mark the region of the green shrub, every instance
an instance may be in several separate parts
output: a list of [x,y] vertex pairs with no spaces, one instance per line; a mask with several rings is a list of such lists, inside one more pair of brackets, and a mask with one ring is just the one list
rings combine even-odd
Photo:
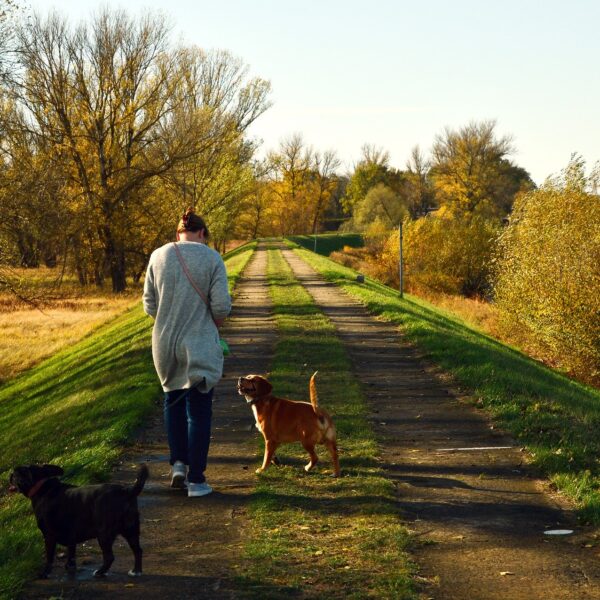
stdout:
[[496,301],[502,316],[501,325],[507,333],[520,340],[539,357],[564,368],[576,375],[590,381],[600,381],[600,196],[589,191],[592,182],[586,177],[583,160],[575,157],[559,177],[549,180],[539,189],[527,194],[517,201],[510,223],[500,240],[495,289]]

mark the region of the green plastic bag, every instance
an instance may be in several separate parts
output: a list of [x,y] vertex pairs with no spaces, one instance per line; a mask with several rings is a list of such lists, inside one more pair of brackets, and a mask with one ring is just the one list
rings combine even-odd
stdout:
[[230,353],[230,349],[227,343],[224,339],[220,339],[220,343],[223,353],[224,356],[228,356]]

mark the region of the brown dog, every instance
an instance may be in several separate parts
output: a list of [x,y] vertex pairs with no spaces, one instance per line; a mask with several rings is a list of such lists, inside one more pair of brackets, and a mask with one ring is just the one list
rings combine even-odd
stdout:
[[256,420],[256,425],[265,438],[265,452],[262,466],[255,472],[260,473],[276,460],[275,451],[280,444],[299,441],[310,455],[310,461],[305,467],[306,472],[312,469],[319,460],[315,452],[315,444],[324,444],[331,455],[334,468],[333,476],[338,477],[340,473],[335,427],[329,414],[318,406],[318,399],[315,381],[316,371],[309,381],[310,403],[279,398],[272,395],[272,386],[267,379],[259,375],[250,375],[238,378],[238,393],[243,395],[251,406]]

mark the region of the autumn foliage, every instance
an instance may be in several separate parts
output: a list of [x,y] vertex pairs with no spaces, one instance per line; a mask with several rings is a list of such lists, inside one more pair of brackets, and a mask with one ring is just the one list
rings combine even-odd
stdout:
[[548,180],[543,186],[519,199],[510,218],[510,224],[500,238],[495,287],[496,302],[503,318],[501,322],[506,333],[539,356],[589,380],[600,381],[600,197],[594,191],[595,176],[586,177],[583,161],[575,157],[559,177]]

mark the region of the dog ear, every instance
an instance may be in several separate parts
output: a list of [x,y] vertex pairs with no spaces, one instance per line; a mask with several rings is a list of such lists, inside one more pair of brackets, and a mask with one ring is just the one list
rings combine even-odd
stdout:
[[64,475],[64,470],[59,466],[46,464],[42,466],[43,477],[59,477]]
[[255,380],[255,384],[260,395],[263,396],[270,394],[273,388],[269,381],[265,377],[257,376]]

